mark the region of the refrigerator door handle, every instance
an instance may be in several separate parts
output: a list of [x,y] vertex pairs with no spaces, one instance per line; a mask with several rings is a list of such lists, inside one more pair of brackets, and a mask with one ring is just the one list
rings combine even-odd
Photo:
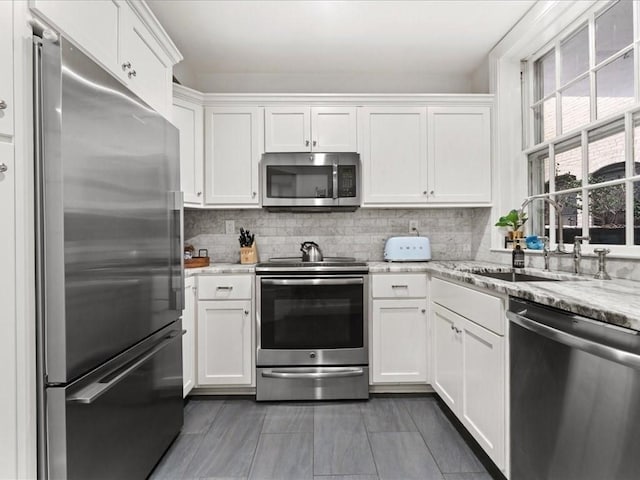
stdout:
[[83,388],[74,394],[67,397],[67,403],[90,404],[96,400],[124,379],[161,350],[166,347],[176,339],[184,335],[185,331],[180,331],[174,330],[167,335],[157,344],[149,350],[134,360],[128,367],[111,378],[113,372]]
[[182,191],[171,191],[171,214],[173,231],[171,237],[174,243],[178,243],[172,245],[171,249],[175,258],[172,262],[175,268],[179,261],[179,272],[172,271],[171,278],[171,291],[173,309],[181,313],[184,308],[184,266],[183,243],[183,213],[184,195]]

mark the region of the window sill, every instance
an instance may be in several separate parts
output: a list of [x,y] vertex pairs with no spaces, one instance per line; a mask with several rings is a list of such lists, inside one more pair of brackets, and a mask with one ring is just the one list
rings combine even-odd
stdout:
[[[612,251],[607,255],[607,259],[635,260],[640,262],[640,246],[621,247],[611,246],[603,246],[603,248],[608,248]],[[587,247],[583,246],[582,257],[591,258],[597,258],[597,254],[593,253],[593,248],[600,248],[600,246],[595,246],[592,248],[587,249]],[[494,253],[510,254],[514,249],[492,248],[489,250]],[[524,248],[525,255],[536,255],[543,256],[543,250],[533,250]],[[569,257],[572,253],[572,247],[568,245],[567,249]],[[630,250],[626,252],[620,251],[622,248]],[[551,252],[553,255],[553,248]]]

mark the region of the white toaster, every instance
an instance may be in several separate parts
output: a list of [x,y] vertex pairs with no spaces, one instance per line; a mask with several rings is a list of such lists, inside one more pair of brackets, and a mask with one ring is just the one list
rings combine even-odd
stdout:
[[385,261],[402,262],[409,262],[426,261],[431,260],[431,250],[429,238],[417,236],[405,236],[403,237],[390,237],[386,242],[384,250],[384,257]]

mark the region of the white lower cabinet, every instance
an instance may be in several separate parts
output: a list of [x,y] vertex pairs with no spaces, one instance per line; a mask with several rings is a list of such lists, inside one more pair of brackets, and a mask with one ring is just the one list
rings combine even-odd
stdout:
[[371,376],[370,380],[372,384],[408,383],[426,383],[428,378],[427,323],[426,274],[380,274],[371,276],[372,305],[371,326]]
[[184,308],[182,318],[182,327],[186,332],[183,336],[183,397],[187,396],[193,388],[195,384],[195,344],[196,334],[195,330],[196,310],[196,277],[189,277],[185,279],[185,289]]
[[252,362],[251,321],[251,300],[242,301],[199,301],[198,308],[198,384],[202,386],[209,385],[251,385],[253,373]]
[[[504,321],[504,310],[502,301],[496,297],[439,279],[433,279],[431,293],[431,311],[433,330],[433,363],[432,386],[497,466],[504,471],[506,460],[506,433],[508,423],[506,417],[506,361],[505,356],[506,342],[501,329],[497,332],[489,329],[484,324],[495,325],[498,320]],[[478,294],[498,301],[492,310],[485,310],[482,315],[470,313],[470,318],[466,318],[451,310],[453,305],[473,305],[474,299],[478,301]],[[469,293],[469,299],[465,299],[465,293]],[[452,296],[453,291],[458,295]]]

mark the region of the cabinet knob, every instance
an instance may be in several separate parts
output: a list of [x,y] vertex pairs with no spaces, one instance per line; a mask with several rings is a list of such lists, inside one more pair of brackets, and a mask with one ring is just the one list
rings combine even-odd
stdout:
[[244,310],[244,315],[249,315],[249,311],[248,310]]
[[451,330],[455,330],[455,327],[452,323],[450,327]]
[[6,109],[8,105],[7,104],[4,100],[0,100],[0,110],[2,110]]
[[4,173],[8,171],[8,166],[4,163],[0,163],[0,173]]
[[425,314],[423,313],[426,313],[426,309],[422,309],[421,312],[421,313]]
[[199,198],[202,194],[201,190],[200,192],[197,192],[196,194]]
[[434,190],[433,190],[429,192],[430,195],[434,195]]
[[427,191],[423,191],[423,195],[425,195],[425,196],[429,193]]
[[315,139],[312,143],[312,146],[315,146],[313,147],[317,146],[317,142]]
[[127,71],[126,70],[131,68],[131,62],[129,61],[124,63],[123,62],[122,67],[123,71]]
[[128,76],[129,78],[136,77],[136,75],[137,75],[135,70],[131,70],[133,71],[128,72]]
[[252,193],[252,198],[255,198],[257,194],[255,191],[253,192]]
[[309,140],[306,140],[305,142],[305,146],[309,146],[310,144]]
[[458,334],[462,332],[462,330],[454,327],[455,330]]

